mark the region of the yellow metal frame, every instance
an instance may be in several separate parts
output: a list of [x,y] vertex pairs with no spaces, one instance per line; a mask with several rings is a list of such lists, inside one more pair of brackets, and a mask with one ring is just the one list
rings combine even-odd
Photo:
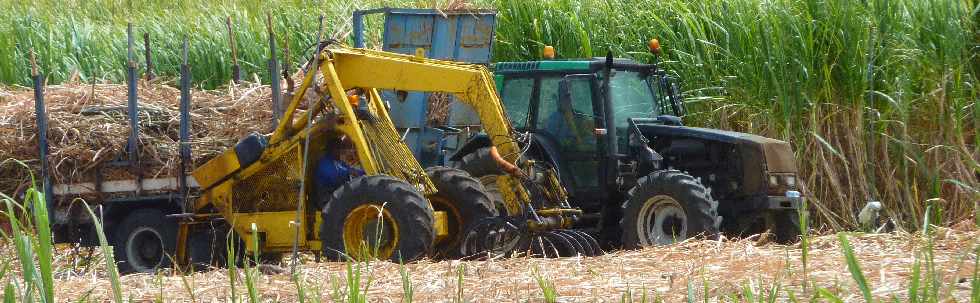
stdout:
[[[422,57],[362,49],[341,48],[329,51],[335,60],[334,66],[343,83],[353,87],[369,87],[405,91],[420,91],[452,93],[459,100],[469,106],[478,114],[484,130],[505,160],[516,163],[519,157],[520,149],[515,140],[514,131],[496,91],[496,87],[491,74],[484,66],[423,58]],[[504,200],[508,215],[519,215],[524,206],[529,206],[530,196],[519,180],[510,176],[501,176],[498,180]],[[566,196],[562,186],[552,188],[563,198]]]
[[[368,110],[378,118],[383,136],[398,135],[377,89],[450,93],[469,106],[479,115],[484,130],[505,160],[516,163],[521,150],[514,139],[514,132],[497,93],[492,76],[486,67],[371,50],[339,47],[325,50],[319,54],[319,73],[322,77],[322,83],[317,91],[328,95],[332,104],[317,101],[309,105],[308,112],[296,117],[307,90],[313,87],[316,73],[308,73],[294,95],[260,159],[256,163],[242,168],[232,148],[200,167],[193,173],[204,190],[202,196],[195,202],[195,211],[212,206],[228,219],[235,231],[247,240],[251,240],[251,224],[255,223],[263,236],[261,250],[274,251],[291,249],[293,238],[290,223],[295,217],[295,212],[240,213],[233,209],[233,185],[260,171],[270,163],[282,157],[298,157],[302,161],[302,152],[289,156],[290,151],[302,151],[306,137],[322,133],[326,127],[346,136],[354,145],[360,165],[368,175],[384,173],[382,163],[398,162],[407,163],[412,167],[420,167],[401,140],[395,149],[396,155],[388,153],[383,160],[376,152],[378,143],[369,140],[352,104],[348,102],[347,90],[358,87],[364,93]],[[530,207],[530,196],[520,181],[510,176],[500,176],[498,180],[508,215],[518,215],[526,207]],[[319,249],[318,232],[320,217],[303,215],[300,222],[301,230],[300,247],[305,250]],[[331,123],[315,122],[313,128],[307,128],[309,118],[325,111],[336,113],[336,120]],[[436,232],[443,238],[448,232],[446,212],[436,212]],[[423,174],[416,180],[421,191],[431,196],[434,192],[430,180]],[[561,200],[566,194],[552,174],[552,188]],[[307,213],[307,194],[299,197],[303,214]],[[297,172],[306,182],[311,181],[305,172]],[[323,144],[312,140],[310,149]]]

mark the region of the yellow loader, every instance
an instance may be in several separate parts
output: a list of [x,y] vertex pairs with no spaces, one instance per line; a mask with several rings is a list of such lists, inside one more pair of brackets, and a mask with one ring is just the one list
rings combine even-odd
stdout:
[[[192,172],[202,191],[178,231],[177,260],[197,262],[208,257],[199,257],[209,239],[203,231],[215,219],[223,219],[245,244],[248,253],[276,254],[295,250],[322,253],[333,259],[374,257],[395,261],[412,261],[426,256],[457,257],[487,252],[507,253],[525,249],[544,256],[599,253],[594,238],[569,229],[581,211],[567,207],[562,190],[552,172],[518,168],[514,163],[521,153],[496,91],[492,76],[483,66],[427,59],[419,52],[414,56],[322,44],[273,134],[267,137],[255,135],[242,139],[240,143]],[[513,174],[499,177],[496,183],[503,197],[506,214],[499,214],[482,184],[461,170],[439,167],[423,170],[395,130],[379,90],[392,90],[399,97],[406,91],[444,92],[473,107],[493,141],[498,164]],[[325,195],[315,186],[313,168],[340,140],[350,142],[356,152],[356,164],[364,173]],[[308,89],[314,89],[320,98],[302,106]],[[544,186],[528,184],[529,176],[548,181]],[[528,191],[525,184],[547,190]],[[532,199],[557,202],[531,204]]]

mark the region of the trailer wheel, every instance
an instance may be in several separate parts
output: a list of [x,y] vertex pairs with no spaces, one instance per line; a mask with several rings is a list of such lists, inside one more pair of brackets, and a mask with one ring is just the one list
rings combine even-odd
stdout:
[[636,185],[628,192],[627,200],[623,207],[623,217],[621,221],[623,246],[629,249],[655,245],[665,245],[698,236],[717,236],[720,219],[717,214],[717,202],[711,198],[706,188],[692,176],[677,170],[660,170],[652,173],[638,180]]
[[465,231],[470,229],[477,222],[485,218],[498,216],[491,197],[481,183],[462,170],[439,166],[426,169],[428,175],[434,184],[438,192],[428,198],[433,208],[438,211],[445,211],[447,214],[449,234],[447,238],[437,243],[435,247],[436,257],[451,258],[459,258],[464,256],[460,246]]
[[163,212],[156,209],[140,209],[127,214],[125,218],[115,230],[114,253],[119,271],[123,273],[142,272],[152,272],[158,269],[170,266],[175,252],[176,242],[177,224],[171,220],[167,220]]
[[384,175],[359,176],[337,189],[322,211],[321,237],[324,256],[334,260],[363,259],[377,258],[390,260],[394,262],[410,262],[424,257],[432,247],[435,238],[433,213],[425,198],[411,185],[398,179]]

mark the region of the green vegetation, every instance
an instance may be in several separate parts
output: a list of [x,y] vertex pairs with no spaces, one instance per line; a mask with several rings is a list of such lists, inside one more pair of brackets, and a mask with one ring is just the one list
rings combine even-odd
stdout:
[[[251,81],[255,73],[264,83],[268,83],[267,61],[269,56],[266,13],[272,14],[281,54],[284,41],[288,41],[292,62],[302,61],[299,54],[305,50],[307,55],[314,42],[320,14],[324,14],[327,37],[341,38],[351,31],[350,17],[353,10],[383,6],[387,1],[261,1],[66,1],[52,0],[30,1],[0,0],[0,15],[5,21],[0,24],[0,69],[0,83],[26,85],[30,83],[30,68],[27,60],[30,47],[37,49],[40,66],[48,73],[49,82],[57,83],[70,79],[76,71],[78,79],[86,82],[106,80],[120,83],[124,78],[127,54],[126,31],[128,21],[134,25],[136,62],[143,67],[143,33],[150,34],[153,62],[157,75],[178,75],[180,60],[180,46],[185,35],[190,43],[189,59],[194,80],[202,87],[213,88],[227,84],[231,77],[231,52],[225,18],[232,17],[243,80]],[[378,20],[370,19],[368,24],[377,29]],[[390,5],[402,4],[413,6],[410,1],[400,1]],[[375,29],[368,37],[379,36]]]

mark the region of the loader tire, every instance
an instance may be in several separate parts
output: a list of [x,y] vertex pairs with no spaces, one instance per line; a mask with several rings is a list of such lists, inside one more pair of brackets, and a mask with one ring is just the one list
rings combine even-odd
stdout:
[[213,266],[218,267],[226,266],[227,262],[227,228],[209,227],[207,228],[194,231],[188,236],[187,245],[187,252],[190,264],[196,269],[206,269]]
[[490,196],[496,209],[499,214],[508,214],[505,204],[503,196],[497,183],[498,176],[506,174],[503,170],[500,169],[490,155],[490,147],[484,147],[466,155],[459,160],[451,163],[451,167],[465,171],[475,178],[479,179]]
[[[246,251],[246,243],[233,231],[229,232],[230,226],[222,224],[192,231],[188,238],[187,248],[188,258],[194,270],[205,270],[218,267],[237,266],[244,266],[247,261],[250,267],[258,264],[277,265],[281,263],[284,254],[276,252],[260,252],[258,263],[254,262],[254,254]],[[235,254],[229,256],[231,248]]]
[[661,170],[652,173],[638,180],[636,185],[628,191],[627,200],[623,206],[623,216],[620,222],[623,246],[629,250],[647,246],[668,244],[699,236],[716,237],[720,220],[717,214],[717,202],[711,198],[709,191],[696,179],[690,175],[676,170]]
[[374,258],[389,260],[395,262],[408,262],[417,260],[425,256],[432,247],[435,238],[433,213],[425,198],[412,185],[388,175],[358,176],[342,186],[334,192],[330,200],[323,209],[320,236],[323,246],[323,255],[330,259],[344,261],[353,259],[362,260]]
[[483,186],[490,197],[493,205],[495,209],[498,214],[507,214],[507,212],[503,196],[497,183],[498,175],[485,175],[478,178],[478,179]]
[[127,214],[125,218],[114,230],[113,252],[120,273],[151,273],[159,269],[171,266],[176,249],[177,223],[166,218],[163,212],[157,209],[140,209]]
[[480,181],[470,176],[467,172],[457,169],[437,166],[425,170],[439,192],[429,197],[429,201],[436,211],[445,211],[447,215],[449,234],[447,238],[437,243],[434,251],[436,258],[449,258],[456,259],[464,256],[460,246],[465,231],[470,229],[474,223],[486,218],[498,216],[492,199]]

